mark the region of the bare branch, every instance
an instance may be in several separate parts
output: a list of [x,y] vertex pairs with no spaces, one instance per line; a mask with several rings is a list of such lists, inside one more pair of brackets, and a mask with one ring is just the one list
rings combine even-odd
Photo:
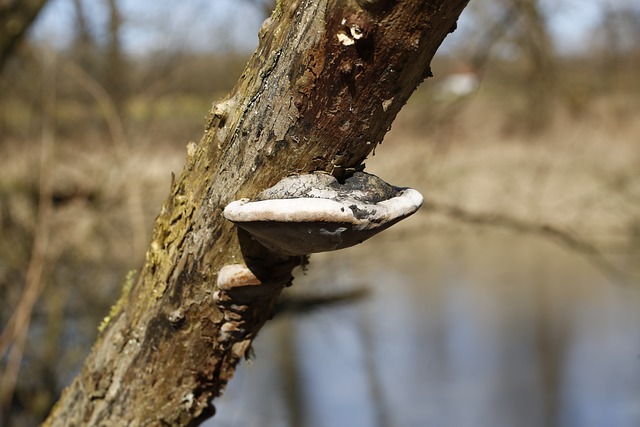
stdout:
[[534,223],[499,213],[477,213],[468,211],[460,207],[432,201],[425,201],[424,211],[438,213],[458,221],[478,225],[504,228],[521,233],[536,235],[549,239],[566,247],[589,260],[597,269],[601,271],[614,283],[623,283],[628,279],[628,275],[614,265],[592,244],[570,232],[549,224]]

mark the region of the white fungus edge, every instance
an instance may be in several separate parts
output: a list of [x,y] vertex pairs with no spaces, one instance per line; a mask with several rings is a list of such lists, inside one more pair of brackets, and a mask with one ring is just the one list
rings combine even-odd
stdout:
[[[307,222],[350,223],[356,229],[362,230],[375,228],[388,222],[411,215],[423,204],[423,197],[418,191],[409,188],[401,190],[399,196],[374,204],[351,203],[319,198],[308,198],[276,199],[250,202],[248,198],[232,202],[225,208],[223,214],[225,218],[233,222]],[[351,207],[355,204],[357,209],[369,212],[366,217],[357,219]]]

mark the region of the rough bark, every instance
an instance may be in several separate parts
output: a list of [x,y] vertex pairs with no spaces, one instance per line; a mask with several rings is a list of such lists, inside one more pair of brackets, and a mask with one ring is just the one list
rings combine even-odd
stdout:
[[[447,33],[452,31],[467,0],[371,1],[305,0],[288,2],[280,1],[272,16],[266,20],[260,32],[260,44],[231,94],[212,108],[200,143],[188,143],[186,165],[181,175],[173,180],[171,191],[157,219],[145,264],[129,290],[125,292],[77,377],[65,391],[44,425],[195,425],[212,413],[211,399],[219,395],[264,322],[272,316],[274,304],[282,288],[291,283],[291,269],[305,261],[299,257],[279,257],[264,250],[221,216],[225,204],[242,197],[251,197],[287,175],[321,170],[342,177],[363,167],[363,161],[384,136],[401,107],[420,82],[430,75],[430,61]],[[245,262],[261,281],[261,285],[220,289],[215,285],[222,266]]]

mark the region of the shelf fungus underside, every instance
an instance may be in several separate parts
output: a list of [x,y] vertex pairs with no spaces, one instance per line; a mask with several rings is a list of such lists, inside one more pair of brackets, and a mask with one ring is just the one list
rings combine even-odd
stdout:
[[422,195],[414,189],[394,187],[376,176],[362,172],[357,172],[341,184],[331,175],[319,173],[292,176],[285,178],[275,185],[261,192],[253,201],[243,199],[230,203],[224,210],[224,216],[246,231],[256,240],[268,249],[282,255],[296,256],[345,248],[358,244],[417,211],[423,201]]

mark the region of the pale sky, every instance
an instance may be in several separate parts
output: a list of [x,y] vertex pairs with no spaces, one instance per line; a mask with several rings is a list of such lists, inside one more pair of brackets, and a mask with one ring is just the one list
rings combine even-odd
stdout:
[[[119,0],[121,12],[125,19],[122,36],[125,49],[132,53],[143,53],[167,49],[186,49],[203,50],[240,48],[246,50],[252,50],[257,44],[257,32],[263,19],[259,10],[248,2],[236,0],[183,0],[179,2],[172,0]],[[50,0],[34,26],[32,34],[36,39],[50,42],[59,47],[65,46],[72,40],[75,24],[75,13],[72,0]],[[85,0],[86,14],[96,30],[104,30],[108,14],[104,1]],[[105,34],[96,34],[99,38]]]
[[[126,21],[123,30],[123,43],[128,52],[136,54],[170,49],[189,49],[201,51],[235,49],[252,50],[257,43],[257,32],[263,18],[259,9],[247,1],[231,0],[185,0],[178,2],[171,0],[119,0]],[[559,50],[563,52],[584,48],[590,41],[590,33],[597,21],[603,3],[612,2],[619,5],[631,0],[540,0],[550,18],[549,24]],[[32,36],[39,40],[49,42],[59,47],[65,47],[72,38],[75,24],[73,2],[69,0],[50,0],[32,30]],[[94,28],[104,30],[108,14],[103,1],[85,0],[86,13]],[[474,25],[464,11],[457,31],[450,35],[444,47],[463,42],[464,29]],[[471,0],[476,8],[482,0]],[[99,39],[104,34],[97,34]]]

